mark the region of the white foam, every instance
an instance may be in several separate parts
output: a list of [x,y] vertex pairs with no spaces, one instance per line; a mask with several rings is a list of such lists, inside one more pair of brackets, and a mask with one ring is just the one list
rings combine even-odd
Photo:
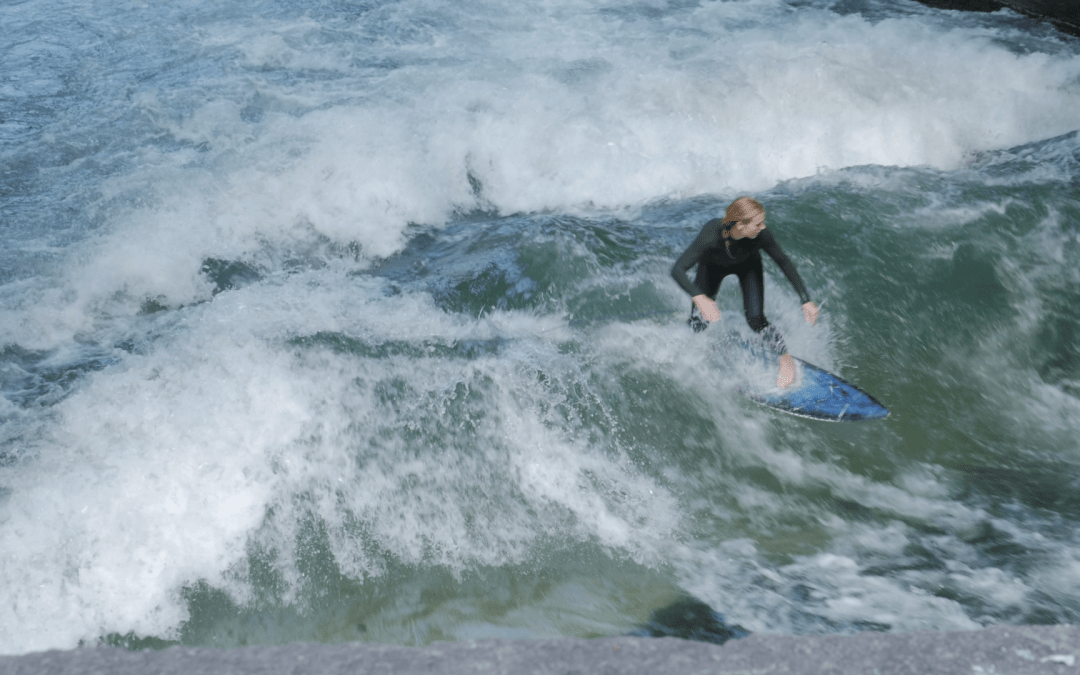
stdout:
[[293,437],[305,418],[279,362],[252,345],[204,343],[205,333],[146,359],[134,358],[94,379],[84,390],[58,405],[45,436],[29,442],[40,450],[33,464],[4,477],[12,491],[1,536],[4,553],[3,583],[12,601],[0,608],[4,652],[75,646],[76,642],[113,632],[171,636],[187,615],[178,593],[182,585],[198,578],[218,581],[229,567],[244,556],[246,536],[259,524],[274,480],[262,457]]
[[[439,227],[460,212],[481,208],[507,212],[620,210],[656,199],[760,189],[826,169],[868,164],[960,167],[972,151],[1007,147],[1080,128],[1080,58],[1071,52],[1017,54],[993,31],[912,16],[879,21],[759,0],[709,3],[652,20],[619,3],[459,4],[432,12],[427,3],[403,2],[334,33],[306,18],[210,17],[198,44],[175,45],[186,59],[211,54],[220,61],[170,92],[135,91],[130,100],[151,133],[133,138],[127,170],[91,179],[104,225],[52,271],[4,288],[0,342],[43,351],[85,340],[106,348],[134,334],[142,350],[87,378],[67,400],[30,418],[0,407],[11,434],[27,429],[27,462],[2,469],[8,496],[0,505],[0,582],[13,599],[0,607],[0,652],[70,646],[112,632],[169,637],[187,617],[179,589],[201,578],[242,598],[246,545],[254,541],[280,554],[277,564],[291,587],[302,585],[293,546],[306,518],[316,514],[326,524],[335,561],[353,579],[382,573],[383,557],[453,569],[520,562],[549,535],[565,537],[649,563],[672,556],[687,586],[752,628],[781,626],[786,589],[757,591],[737,576],[780,585],[808,576],[818,588],[821,611],[834,621],[878,620],[902,627],[970,627],[973,622],[953,603],[858,573],[866,556],[899,548],[909,535],[899,527],[875,545],[859,527],[822,517],[821,531],[849,546],[771,570],[732,524],[715,535],[737,541],[680,543],[687,506],[658,479],[636,469],[616,437],[575,437],[576,424],[553,411],[582,371],[620,361],[673,377],[725,401],[722,384],[703,376],[682,334],[643,324],[596,331],[595,354],[567,356],[554,344],[569,332],[563,322],[524,313],[499,312],[481,321],[445,314],[423,292],[388,293],[383,284],[356,274],[407,246],[411,223]],[[918,475],[886,486],[778,445],[761,419],[704,406],[700,413],[734,439],[728,461],[765,470],[795,491],[820,487],[869,508],[963,532],[987,516],[977,508],[960,508]],[[328,349],[292,349],[286,341],[324,331],[375,345],[398,340],[419,351],[467,339],[515,338],[495,356],[466,359],[412,354],[374,359]],[[735,485],[712,466],[698,478],[757,518],[814,509],[808,500]],[[1004,604],[1022,601],[1027,583],[967,563],[953,572],[964,586]],[[201,268],[207,258],[244,261],[261,273],[260,284],[216,296]],[[785,333],[828,361],[828,330],[807,329],[785,289],[775,317]],[[136,316],[148,298],[172,308],[159,318]],[[443,444],[405,442],[402,428]],[[474,425],[467,434],[435,428],[452,423]],[[357,543],[360,521],[376,550]],[[54,79],[26,79],[47,94]],[[741,513],[717,508],[717,519],[737,520]],[[401,387],[402,396],[382,396],[380,387]],[[333,247],[357,246],[353,258]],[[708,576],[731,573],[726,586]]]
[[[358,580],[382,573],[384,554],[406,563],[463,568],[480,564],[497,566],[531,560],[539,538],[555,535],[580,539],[644,560],[655,557],[655,544],[677,527],[677,505],[666,489],[617,458],[618,448],[605,440],[575,438],[551,407],[561,393],[538,382],[536,362],[557,381],[574,371],[576,364],[557,355],[545,332],[548,322],[521,315],[478,321],[439,313],[425,295],[386,297],[382,284],[360,277],[347,290],[330,270],[287,285],[267,283],[218,296],[213,302],[181,312],[183,321],[155,343],[151,352],[100,372],[58,406],[44,436],[31,442],[40,457],[6,476],[11,491],[0,532],[5,558],[2,583],[13,590],[13,602],[0,608],[1,652],[73,646],[111,632],[173,637],[188,614],[179,590],[202,579],[242,600],[247,597],[245,562],[249,540],[277,553],[288,602],[303,587],[294,546],[307,520],[316,513],[329,531],[331,549],[342,572]],[[308,336],[332,331],[373,344],[402,339],[421,354],[372,358],[308,347],[297,352],[281,345],[284,336]],[[422,356],[425,346],[494,338],[526,340],[495,357],[464,359]],[[403,427],[428,440],[407,443]],[[368,544],[358,544],[356,525],[363,526]],[[385,387],[401,389],[386,398]]]
[[[36,298],[33,311],[4,315],[7,340],[47,347],[87,328],[87,313],[129,311],[148,296],[176,305],[205,299],[208,290],[198,271],[205,257],[252,259],[270,249],[305,249],[324,241],[359,244],[365,259],[386,257],[402,248],[408,223],[441,224],[458,211],[489,205],[503,212],[616,208],[661,197],[768,188],[783,179],[816,174],[820,169],[869,164],[959,167],[971,151],[1007,147],[1080,128],[1080,95],[1071,84],[1080,74],[1080,57],[1069,52],[1016,54],[984,28],[949,27],[914,16],[875,21],[813,9],[787,13],[779,3],[711,3],[655,21],[614,19],[570,3],[549,16],[535,16],[527,6],[487,7],[500,20],[474,21],[468,8],[448,10],[455,33],[430,35],[411,45],[368,43],[373,59],[439,59],[389,70],[380,78],[350,60],[351,31],[327,49],[327,36],[309,19],[265,19],[248,28],[216,24],[203,40],[207,48],[237,47],[244,55],[244,75],[233,75],[242,94],[197,102],[189,112],[171,108],[171,99],[140,92],[135,101],[172,138],[207,150],[163,154],[143,149],[142,167],[110,180],[105,193],[153,192],[152,205],[115,216],[104,240],[80,254],[53,297]],[[385,18],[388,28],[426,18],[423,6],[405,6]],[[242,110],[253,99],[263,111],[259,122],[244,121]],[[311,70],[340,73],[343,81],[304,78]],[[260,69],[289,74],[286,79],[261,77]],[[483,186],[479,197],[473,194],[469,175]],[[116,293],[127,296],[126,308],[116,306]],[[357,97],[343,99],[351,84]]]

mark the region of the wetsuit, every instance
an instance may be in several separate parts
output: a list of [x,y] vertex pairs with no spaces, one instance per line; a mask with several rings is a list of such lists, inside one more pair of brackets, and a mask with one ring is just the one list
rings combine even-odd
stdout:
[[[763,313],[764,286],[760,250],[765,250],[780,267],[798,294],[802,305],[810,301],[808,293],[794,265],[784,253],[768,228],[761,230],[756,238],[726,239],[722,236],[726,229],[721,219],[713,219],[707,223],[687,250],[678,258],[672,269],[672,277],[691,297],[703,294],[714,300],[722,281],[727,275],[734,274],[738,277],[742,291],[746,318],[751,328],[762,336],[766,343],[780,353],[786,352],[786,345],[778,330],[769,323]],[[697,332],[705,329],[708,324],[700,315],[696,306],[692,306],[690,325]],[[692,283],[686,272],[697,264],[696,278]]]

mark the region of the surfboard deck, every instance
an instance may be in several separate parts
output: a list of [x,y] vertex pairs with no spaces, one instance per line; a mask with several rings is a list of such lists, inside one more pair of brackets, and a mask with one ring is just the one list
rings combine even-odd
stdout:
[[832,422],[850,422],[883,419],[889,415],[890,411],[866,391],[819,367],[795,357],[796,378],[793,384],[785,388],[776,387],[775,381],[779,366],[776,355],[759,346],[736,337],[728,342],[725,351],[738,353],[757,362],[758,366],[764,366],[765,370],[736,387],[739,392],[754,402],[772,409],[801,417]]
[[791,386],[782,389],[774,386],[771,390],[756,391],[746,386],[740,391],[751,400],[767,407],[801,417],[834,422],[850,422],[885,418],[890,414],[889,410],[865,391],[831,373],[793,356],[796,366],[796,380]]

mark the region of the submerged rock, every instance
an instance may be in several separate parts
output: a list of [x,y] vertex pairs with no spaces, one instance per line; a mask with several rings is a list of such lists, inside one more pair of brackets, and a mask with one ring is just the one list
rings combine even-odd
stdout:
[[706,604],[693,598],[686,598],[653,612],[649,621],[642,628],[630,635],[644,637],[672,637],[721,645],[732,639],[747,637],[750,632],[739,626],[728,626],[723,617]]

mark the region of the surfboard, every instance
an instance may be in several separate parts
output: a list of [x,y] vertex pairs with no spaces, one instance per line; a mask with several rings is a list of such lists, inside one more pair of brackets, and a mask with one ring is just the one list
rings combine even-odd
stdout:
[[726,340],[724,349],[730,358],[732,351],[756,362],[758,372],[740,382],[736,388],[741,393],[754,402],[772,409],[801,417],[831,422],[848,422],[883,419],[891,412],[867,392],[835,375],[794,356],[796,375],[794,383],[785,388],[775,386],[776,375],[779,369],[778,356],[760,346],[747,342],[736,336],[733,340]]

